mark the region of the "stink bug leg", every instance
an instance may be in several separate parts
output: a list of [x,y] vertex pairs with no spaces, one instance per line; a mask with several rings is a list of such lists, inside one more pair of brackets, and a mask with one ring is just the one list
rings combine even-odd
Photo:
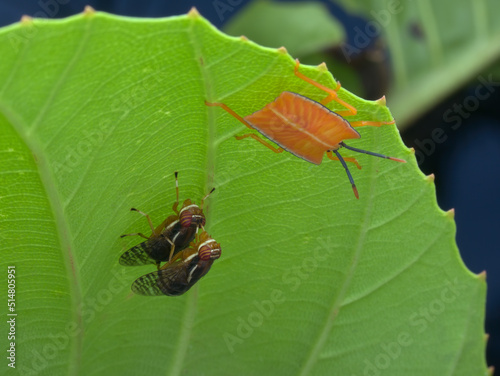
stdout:
[[255,134],[244,134],[246,135],[236,136],[234,137],[238,140],[241,140],[245,138],[250,137],[261,143],[265,146],[271,150],[276,153],[280,153],[284,151],[284,149],[280,147],[275,147],[261,138],[259,137]]
[[356,152],[365,154],[385,159],[387,159],[395,161],[402,163],[406,163],[406,161],[402,159],[392,157],[381,154],[368,151],[352,147],[347,145],[343,142],[340,142],[339,145],[349,150],[355,151]]
[[220,107],[230,114],[246,126],[251,129],[253,129],[250,124],[249,124],[239,115],[231,109],[226,105],[222,103],[210,102],[209,102],[205,100],[205,104],[208,106],[216,106]]
[[344,168],[347,174],[349,180],[352,186],[353,191],[356,198],[359,199],[359,194],[357,188],[355,184],[352,176],[348,168],[346,163],[338,151],[334,150],[336,151],[333,151],[336,155],[339,161],[340,161]]
[[[294,71],[294,74],[301,79],[326,92],[329,95],[319,102],[324,106],[332,101],[334,101],[348,109],[344,111],[335,111],[339,115],[345,117],[353,116],[357,114],[357,109],[353,106],[346,102],[342,100],[338,97],[338,92],[342,85],[338,81],[335,89],[331,89],[315,81],[310,78],[299,72],[300,61],[296,58],[296,63]],[[390,121],[350,121],[350,125],[353,127],[364,126],[373,126],[378,127],[382,125],[390,125],[395,124],[395,120]],[[385,104],[385,97],[383,97],[384,102]]]
[[[222,103],[213,103],[205,101],[206,106],[217,106],[223,109],[242,123],[249,128],[253,129],[251,125],[243,118],[226,105]],[[271,150],[276,153],[280,153],[285,150],[281,147],[276,147],[267,142],[254,134],[247,134],[240,136],[235,136],[236,140],[241,140],[245,138],[250,137],[254,139],[262,144]]]
[[[359,163],[355,158],[347,157],[343,157],[343,159],[345,162],[349,162],[355,164],[358,169],[361,169],[362,167]],[[335,161],[340,161],[340,159],[338,157],[334,156],[332,151],[328,151],[327,154],[328,158]]]
[[337,82],[337,85],[335,89],[331,89],[319,83],[299,72],[300,61],[296,58],[296,64],[294,70],[294,74],[299,78],[307,82],[325,92],[329,95],[319,102],[323,105],[325,105],[332,101],[335,101],[348,109],[344,111],[336,111],[337,114],[344,117],[348,116],[352,116],[357,114],[357,110],[355,107],[340,99],[337,92],[340,90],[341,86],[340,82]]

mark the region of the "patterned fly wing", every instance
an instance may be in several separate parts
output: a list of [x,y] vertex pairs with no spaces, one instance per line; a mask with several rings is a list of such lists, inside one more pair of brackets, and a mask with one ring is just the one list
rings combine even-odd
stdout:
[[[186,259],[168,264],[168,266],[159,270],[145,275],[137,279],[132,285],[132,291],[137,294],[148,296],[157,296],[162,295],[175,296],[180,295],[187,291],[193,285],[188,282],[190,271],[194,268],[196,268],[199,260],[197,253],[194,253]],[[196,252],[194,249],[189,248],[182,252]]]

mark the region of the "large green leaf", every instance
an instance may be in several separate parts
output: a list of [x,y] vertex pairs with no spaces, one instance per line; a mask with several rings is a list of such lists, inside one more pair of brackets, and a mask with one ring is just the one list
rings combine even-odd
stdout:
[[[0,140],[1,296],[5,298],[7,265],[16,265],[16,374],[61,375],[215,374],[220,375],[292,374],[339,375],[485,375],[483,319],[485,298],[484,277],[473,275],[462,264],[454,240],[455,228],[452,215],[437,208],[432,180],[420,174],[413,154],[403,146],[394,126],[360,128],[362,138],[349,144],[409,160],[405,164],[359,155],[363,169],[352,171],[362,198],[355,200],[341,164],[327,160],[317,167],[286,153],[276,154],[251,139],[236,141],[232,135],[245,132],[243,126],[219,108],[206,108],[204,100],[223,101],[244,116],[262,107],[284,90],[295,91],[317,100],[325,95],[293,75],[294,60],[283,51],[263,48],[245,40],[224,36],[196,14],[160,20],[141,20],[91,13],[57,21],[28,20],[0,30]],[[128,209],[133,206],[149,213],[157,224],[170,214],[175,197],[173,171],[179,170],[181,199],[199,200],[212,186],[218,187],[206,207],[208,231],[221,243],[223,252],[207,276],[181,298],[133,296],[129,285],[152,267],[121,267],[117,261],[120,254],[141,239],[119,239],[119,234],[148,230],[146,219]],[[342,89],[340,96],[360,109],[355,119],[390,120],[390,112],[380,103],[365,101]],[[301,67],[303,73],[333,87],[332,77],[321,68]],[[0,333],[8,333],[4,319]]]

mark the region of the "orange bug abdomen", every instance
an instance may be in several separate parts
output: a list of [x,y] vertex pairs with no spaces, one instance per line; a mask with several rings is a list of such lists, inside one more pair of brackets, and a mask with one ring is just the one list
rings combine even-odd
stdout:
[[284,149],[305,160],[318,165],[322,162],[325,152],[331,150],[338,150],[341,140],[361,138],[359,133],[341,116],[317,102],[298,94],[284,91],[274,101],[268,104],[262,109],[244,118],[252,127]]

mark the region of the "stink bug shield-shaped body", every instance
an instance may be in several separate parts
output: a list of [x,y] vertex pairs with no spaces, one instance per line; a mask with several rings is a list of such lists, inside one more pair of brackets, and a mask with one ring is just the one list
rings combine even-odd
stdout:
[[[296,76],[320,89],[328,94],[323,100],[317,102],[296,93],[286,91],[281,93],[275,100],[256,112],[243,118],[223,103],[216,103],[204,102],[209,106],[218,106],[222,108],[249,128],[256,130],[280,147],[275,147],[254,133],[236,136],[239,140],[250,137],[258,141],[276,153],[280,153],[285,150],[311,163],[319,165],[325,153],[330,159],[340,161],[345,169],[352,186],[355,196],[359,198],[358,192],[351,174],[345,162],[352,162],[359,168],[361,167],[355,158],[343,158],[338,151],[342,147],[353,151],[400,162],[407,162],[400,159],[351,147],[345,144],[343,140],[360,138],[361,136],[354,128],[360,126],[380,126],[386,124],[394,124],[394,121],[387,122],[379,121],[354,121],[350,122],[344,118],[357,115],[357,109],[353,106],[339,98],[337,93],[340,89],[340,82],[334,90],[322,85],[299,72],[299,63],[297,59],[294,72]],[[347,109],[335,112],[324,106],[333,100]],[[385,103],[385,99],[381,99],[379,103]]]
[[137,235],[147,239],[147,240],[131,248],[121,255],[119,261],[121,265],[130,266],[144,265],[154,263],[159,268],[160,263],[171,260],[174,255],[187,247],[194,238],[199,228],[205,226],[205,217],[203,211],[203,206],[206,199],[214,190],[213,188],[201,201],[200,206],[196,205],[189,199],[185,200],[181,208],[178,210],[179,200],[179,192],[177,176],[177,172],[175,173],[176,187],[176,201],[172,208],[175,214],[170,216],[158,226],[154,228],[150,216],[134,208],[130,210],[136,211],[145,216],[152,231],[151,237],[146,236],[141,233],[136,233],[123,235],[120,237]]
[[221,253],[221,246],[204,231],[202,231],[199,236],[196,234],[196,240],[190,244],[190,246],[181,252],[176,254],[173,259],[158,270],[140,277],[132,285],[132,290],[135,294],[150,296],[157,296],[161,295],[176,296],[181,295],[187,291],[200,279],[208,273],[214,261],[220,257]]

